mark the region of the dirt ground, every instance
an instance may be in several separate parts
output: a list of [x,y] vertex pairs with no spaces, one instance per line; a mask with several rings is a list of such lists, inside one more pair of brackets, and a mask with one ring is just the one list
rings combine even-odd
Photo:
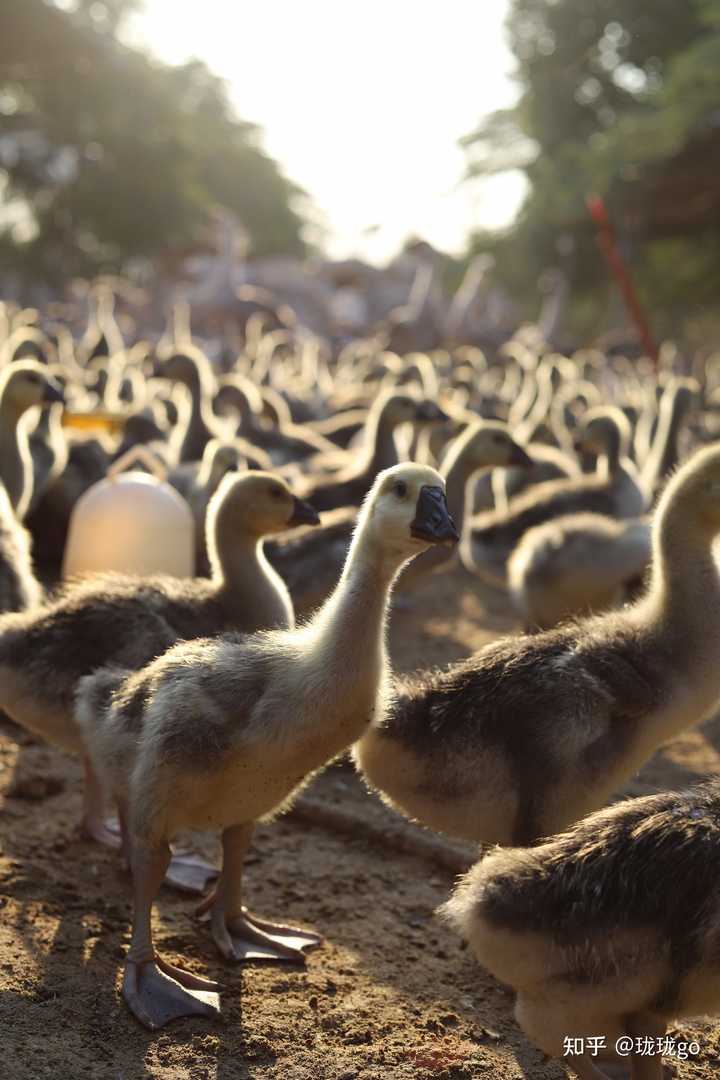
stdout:
[[[418,856],[401,854],[374,838],[344,835],[287,818],[259,830],[246,878],[249,904],[257,912],[317,929],[325,935],[325,945],[310,955],[306,967],[273,965],[240,968],[225,963],[216,955],[205,926],[194,919],[192,898],[163,890],[155,911],[156,941],[162,955],[222,982],[222,1021],[184,1020],[154,1036],[138,1026],[119,998],[121,962],[129,939],[129,880],[116,856],[80,839],[77,830],[81,792],[79,764],[5,724],[0,729],[0,1074],[2,1080],[312,1080],[559,1080],[566,1074],[562,1064],[547,1061],[519,1032],[512,1017],[512,996],[483,973],[458,940],[432,914],[449,893],[453,874]],[[485,612],[474,583],[456,569],[421,584],[409,606],[392,613],[391,646],[395,666],[405,671],[452,661],[513,628],[506,616]],[[720,721],[679,739],[656,755],[630,789],[633,794],[683,786],[720,765]],[[316,782],[311,794],[372,821],[397,826],[399,820],[364,790],[349,768],[334,767]],[[674,1064],[677,1077],[709,1080],[720,1072],[720,1025],[710,1022],[690,1024],[671,1034],[700,1042],[701,1054],[691,1062]]]

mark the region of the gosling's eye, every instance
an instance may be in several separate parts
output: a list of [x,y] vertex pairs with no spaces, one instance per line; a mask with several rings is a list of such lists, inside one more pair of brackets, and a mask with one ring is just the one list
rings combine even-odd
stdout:
[[406,481],[398,480],[395,484],[393,489],[395,494],[399,498],[404,498],[407,494],[408,490]]
[[284,493],[281,489],[277,488],[273,488],[271,491],[271,496],[275,499],[280,499],[284,497]]

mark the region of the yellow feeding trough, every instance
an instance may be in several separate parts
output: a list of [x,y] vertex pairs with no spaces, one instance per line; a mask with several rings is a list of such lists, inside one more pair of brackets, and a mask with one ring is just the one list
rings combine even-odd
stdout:
[[[114,571],[139,575],[166,574],[181,578],[193,576],[195,567],[194,520],[189,506],[176,490],[166,483],[164,466],[145,446],[138,446],[131,449],[114,463],[105,479],[91,486],[76,503],[71,517],[63,565],[63,577],[68,578],[104,571]],[[151,472],[136,471],[124,472],[125,468],[140,459]]]
[[122,434],[127,417],[123,414],[100,411],[76,412],[65,409],[61,421],[63,427],[88,432],[106,433],[112,435]]

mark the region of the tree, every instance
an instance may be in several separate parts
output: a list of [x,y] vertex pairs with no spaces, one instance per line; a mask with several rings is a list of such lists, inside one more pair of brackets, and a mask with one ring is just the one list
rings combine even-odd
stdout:
[[[123,44],[117,35],[127,14],[138,5],[137,0],[80,0],[67,11],[46,0],[2,0],[0,35],[0,174],[9,218],[2,239],[6,256],[29,276],[57,281],[71,274],[89,274],[101,269],[119,269],[129,257],[154,255],[171,246],[191,245],[204,230],[209,210],[219,204],[237,214],[247,228],[254,253],[304,252],[302,191],[285,177],[261,148],[258,128],[235,117],[223,82],[197,61],[173,68]],[[27,211],[21,226],[12,224],[13,210]]]
[[[599,326],[608,274],[598,253],[585,205],[587,194],[604,194],[658,330],[670,331],[681,317],[708,302],[720,283],[720,199],[715,193],[720,137],[717,115],[720,87],[720,0],[540,0],[513,0],[508,21],[511,46],[516,58],[520,97],[516,108],[492,115],[465,139],[471,177],[518,167],[525,172],[531,186],[515,227],[492,242],[499,265],[529,302],[542,268],[565,263],[574,283],[576,326],[586,331]],[[487,237],[475,237],[475,248],[487,242]]]

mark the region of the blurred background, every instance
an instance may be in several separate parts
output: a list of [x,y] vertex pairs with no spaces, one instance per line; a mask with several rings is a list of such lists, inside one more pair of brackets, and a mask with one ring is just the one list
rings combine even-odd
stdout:
[[[482,1077],[558,1080],[563,1072],[520,1036],[509,995],[479,969],[433,912],[481,842],[513,832],[468,832],[476,793],[502,791],[498,816],[518,808],[523,831],[561,774],[566,747],[534,772],[524,763],[528,740],[497,774],[477,729],[458,794],[436,741],[435,686],[457,685],[451,712],[463,732],[480,717],[473,653],[503,637],[618,607],[641,595],[656,547],[651,515],[668,476],[698,448],[720,444],[720,0],[245,0],[0,0],[0,613],[15,612],[1,655],[0,704],[33,729],[26,732],[0,713],[0,1008],[5,1076],[290,1080]],[[284,587],[300,620],[326,599],[341,577],[359,508],[380,471],[409,459],[440,469],[461,543],[428,551],[404,571],[394,595],[387,645],[395,672],[418,681],[396,699],[401,732],[428,718],[428,765],[441,779],[418,789],[448,800],[425,824],[451,832],[455,805],[464,821],[452,844],[397,816],[344,761],[329,769],[280,821],[257,828],[247,902],[319,928],[327,940],[306,971],[261,966],[235,979],[222,1030],[177,1028],[156,1040],[117,1016],[117,966],[127,940],[129,908],[116,852],[91,853],[76,826],[85,790],[87,831],[108,839],[88,772],[43,741],[68,732],[76,680],[108,663],[138,668],[177,638],[261,629],[289,616]],[[630,636],[590,677],[617,706],[594,764],[624,770],[624,741],[647,699],[643,671],[665,667],[656,645],[637,661]],[[720,717],[664,745],[622,795],[678,789],[720,770]],[[672,667],[677,686],[694,683],[682,665],[713,643],[692,612],[698,574],[712,587],[704,552],[674,571],[666,623],[682,646]],[[159,949],[213,963],[182,900],[160,897]],[[702,1053],[682,1066],[684,1080],[717,1080],[720,1027],[706,1020],[690,1029]],[[386,798],[411,807],[391,786],[408,772],[388,758]],[[94,573],[101,568],[137,576],[116,587]],[[688,496],[688,552],[697,552],[694,509]],[[531,661],[509,666],[520,680],[537,677]],[[297,512],[290,495],[310,502],[322,520]],[[437,683],[433,670],[448,665],[455,682]],[[206,836],[199,851],[215,861],[220,851]],[[320,716],[329,677],[316,679]],[[634,641],[666,641],[646,627]]]
[[[449,0],[439,10],[403,0],[350,7],[325,0],[271,0],[257,5],[161,0],[0,0],[0,292],[33,305],[61,297],[72,280],[117,271],[163,298],[196,289],[195,300],[222,300],[222,291],[247,281],[281,290],[293,276],[324,283],[327,312],[299,313],[312,329],[329,333],[332,316],[365,331],[384,307],[366,307],[369,277],[407,257],[434,267],[434,286],[448,299],[462,284],[483,307],[484,330],[500,341],[522,320],[535,320],[551,294],[558,344],[569,347],[597,340],[626,322],[620,295],[600,251],[586,199],[603,196],[624,258],[656,334],[696,345],[717,340],[715,300],[720,282],[720,0],[496,0],[491,4]],[[401,295],[388,287],[386,311]]]

